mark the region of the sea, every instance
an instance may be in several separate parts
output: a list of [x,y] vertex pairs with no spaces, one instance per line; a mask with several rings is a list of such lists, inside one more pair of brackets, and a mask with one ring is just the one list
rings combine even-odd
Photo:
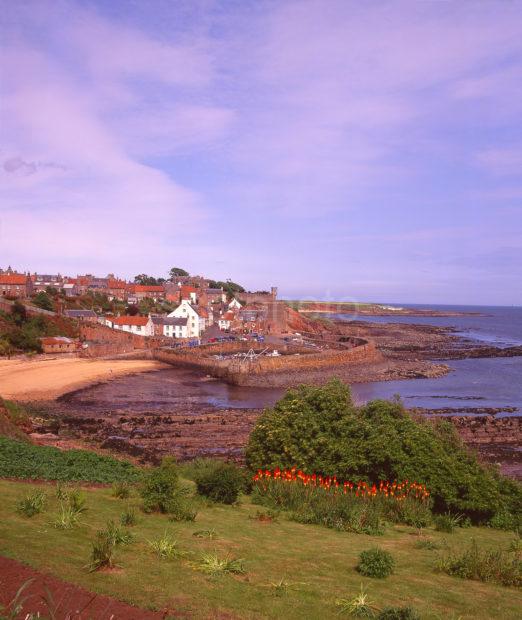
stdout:
[[[516,412],[503,412],[496,415],[522,415],[522,357],[491,358],[444,361],[451,369],[450,374],[437,378],[403,380],[357,384],[352,385],[352,394],[356,403],[361,404],[374,399],[388,399],[399,395],[408,408],[417,407],[432,409],[469,409],[484,408],[507,409],[515,408]],[[454,334],[470,341],[504,348],[512,346],[522,345],[522,307],[469,306],[439,305],[383,304],[397,307],[459,313],[470,313],[457,316],[440,317],[434,316],[379,316],[352,314],[335,314],[322,316],[348,321],[356,320],[383,323],[404,323],[430,325],[454,328]],[[270,406],[283,394],[282,390],[228,386],[224,385],[208,386],[207,402],[222,407],[257,407]]]
[[[356,402],[362,403],[378,398],[390,398],[398,394],[408,407],[420,407],[432,409],[447,408],[514,408],[518,410],[513,413],[499,413],[498,415],[522,415],[522,357],[467,359],[443,362],[451,367],[451,372],[443,377],[432,379],[417,379],[353,385],[352,390]],[[468,313],[474,314],[453,317],[407,316],[331,315],[339,320],[357,320],[384,323],[401,323],[429,325],[454,328],[454,334],[474,342],[500,347],[522,346],[522,307],[426,305],[420,306],[396,304],[388,304],[406,308],[420,308],[437,311]]]

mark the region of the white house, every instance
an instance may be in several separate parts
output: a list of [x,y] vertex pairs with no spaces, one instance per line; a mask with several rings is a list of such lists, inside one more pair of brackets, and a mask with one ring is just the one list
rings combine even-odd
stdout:
[[241,303],[235,298],[233,298],[228,305],[228,310],[233,311],[239,311],[242,307]]
[[235,318],[235,316],[233,312],[229,311],[224,314],[218,319],[218,325],[221,330],[226,330],[230,329],[231,323]]
[[206,326],[206,320],[208,317],[208,313],[203,309],[191,304],[189,300],[184,299],[176,309],[167,316],[170,318],[182,318],[187,319],[187,329],[189,338],[196,337],[200,337]]
[[106,319],[106,324],[111,328],[131,333],[142,336],[154,336],[154,325],[150,316],[146,317],[138,316],[120,316],[118,317],[110,317]]
[[151,317],[156,329],[156,334],[159,334],[163,336],[174,338],[188,338],[188,318]]

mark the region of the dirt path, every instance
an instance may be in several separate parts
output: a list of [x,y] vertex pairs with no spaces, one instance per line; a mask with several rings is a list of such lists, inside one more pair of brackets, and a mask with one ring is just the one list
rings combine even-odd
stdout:
[[27,584],[20,596],[18,602],[23,602],[23,612],[16,616],[24,619],[26,614],[39,612],[44,618],[51,617],[57,620],[86,620],[94,618],[98,620],[160,620],[167,615],[162,612],[153,612],[133,607],[109,597],[93,593],[81,587],[63,581],[50,575],[44,574],[14,560],[0,556],[0,603],[11,612],[12,602],[21,586]]
[[40,357],[33,360],[21,360],[17,359],[0,361],[0,396],[7,399],[33,401],[54,399],[65,393],[82,388],[94,383],[105,381],[124,375],[147,371],[156,370],[167,367],[159,362],[152,360],[91,360],[76,358],[48,358]]

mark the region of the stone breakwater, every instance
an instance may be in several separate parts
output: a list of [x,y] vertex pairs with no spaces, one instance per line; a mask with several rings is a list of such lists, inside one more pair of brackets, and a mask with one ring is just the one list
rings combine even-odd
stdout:
[[[279,356],[257,355],[268,347],[259,343],[238,342],[208,345],[191,349],[169,349],[165,348],[154,351],[154,359],[179,367],[198,370],[236,385],[248,386],[279,385],[291,385],[297,382],[302,384],[304,375],[308,381],[323,380],[326,371],[330,373],[363,363],[377,363],[383,361],[383,357],[372,342],[358,338],[352,338],[345,342],[320,350],[295,344],[278,345]],[[246,354],[252,350],[255,356],[234,357],[234,354]]]

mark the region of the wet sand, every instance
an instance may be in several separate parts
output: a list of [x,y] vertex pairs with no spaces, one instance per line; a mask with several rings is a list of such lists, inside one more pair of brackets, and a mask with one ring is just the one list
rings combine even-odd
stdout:
[[96,383],[104,382],[125,375],[157,370],[167,367],[163,363],[151,360],[90,360],[70,357],[64,358],[39,357],[31,360],[17,359],[0,361],[0,396],[6,399],[29,401],[47,401],[52,400],[66,393],[83,388]]

